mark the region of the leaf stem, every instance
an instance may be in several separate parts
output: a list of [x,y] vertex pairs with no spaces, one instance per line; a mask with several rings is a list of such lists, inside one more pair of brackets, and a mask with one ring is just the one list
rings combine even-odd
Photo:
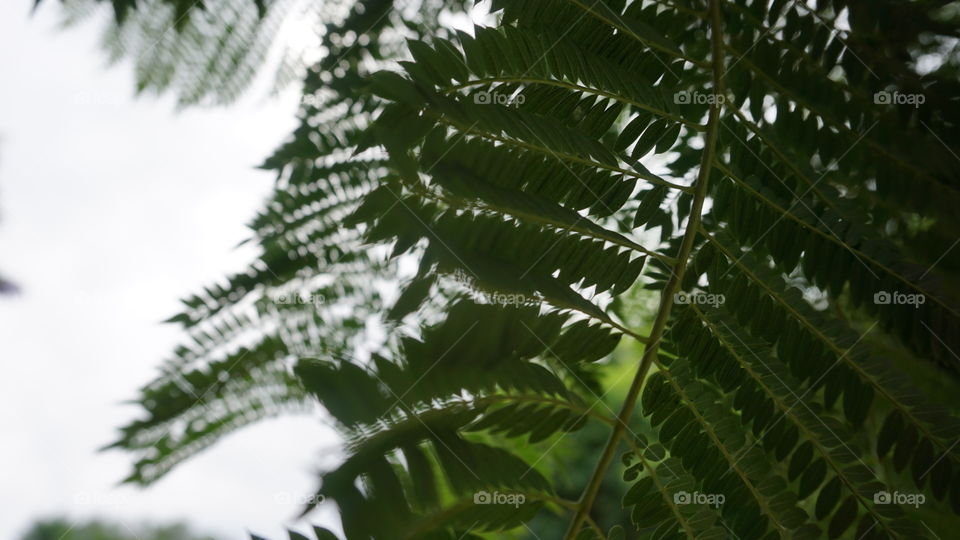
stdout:
[[522,76],[505,76],[488,77],[476,79],[452,86],[446,89],[446,93],[451,93],[475,86],[486,85],[493,83],[539,84],[547,86],[553,86],[595,95],[618,101],[649,112],[655,115],[681,124],[695,131],[703,132],[706,128],[698,123],[670,113],[661,109],[627,97],[600,89],[544,77]]
[[669,188],[688,193],[692,191],[691,187],[686,186],[667,181],[652,174],[640,173],[623,168],[617,165],[611,165],[563,152],[555,152],[546,147],[527,142],[523,140],[499,135],[495,133],[474,128],[473,125],[467,126],[442,115],[432,114],[439,121],[445,123],[458,130],[475,136],[513,146],[544,155],[551,156],[558,159],[622,174],[644,180],[652,184],[665,186]]
[[[709,112],[705,144],[695,185],[691,211],[671,277],[663,289],[658,310],[649,339],[638,368],[607,443],[580,500],[579,507],[565,536],[565,540],[574,540],[592,507],[607,469],[612,461],[636,404],[647,373],[657,355],[660,341],[664,334],[674,299],[674,293],[678,289],[687,266],[699,226],[715,151],[721,108],[720,101],[716,99]],[[723,95],[724,91],[724,46],[721,32],[722,18],[720,7],[721,0],[710,0],[713,90],[716,95]]]

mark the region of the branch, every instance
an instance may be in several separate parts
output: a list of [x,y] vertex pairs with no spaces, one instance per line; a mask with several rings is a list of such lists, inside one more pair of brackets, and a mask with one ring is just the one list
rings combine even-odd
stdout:
[[[706,141],[703,152],[698,177],[694,186],[694,197],[689,218],[672,274],[662,292],[660,304],[646,348],[623,405],[618,415],[618,421],[613,430],[581,498],[578,509],[565,536],[566,540],[574,540],[593,505],[603,479],[619,444],[619,440],[627,426],[634,409],[647,373],[658,353],[660,340],[663,336],[673,303],[674,294],[679,286],[688,263],[700,223],[703,204],[707,191],[707,186],[714,158],[721,109],[720,100],[715,100],[710,109],[707,126]],[[723,76],[724,72],[723,61],[722,19],[719,0],[710,0],[711,21],[712,65],[714,93],[721,96],[724,92]]]

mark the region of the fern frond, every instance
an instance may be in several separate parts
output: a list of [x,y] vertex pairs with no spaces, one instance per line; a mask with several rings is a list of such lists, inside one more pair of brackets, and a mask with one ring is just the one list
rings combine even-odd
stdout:
[[[326,29],[331,53],[309,73],[300,127],[264,165],[279,175],[275,192],[250,227],[262,254],[250,269],[187,300],[182,321],[195,343],[182,349],[151,391],[170,400],[144,404],[157,417],[130,427],[119,445],[145,454],[167,425],[202,419],[177,383],[217,395],[216,408],[251,388],[218,371],[240,349],[267,348],[249,361],[288,385],[289,395],[270,395],[276,404],[317,399],[345,437],[346,460],[322,475],[319,493],[337,506],[348,538],[456,538],[528,527],[543,510],[570,520],[564,540],[624,538],[602,505],[604,489],[624,488],[623,503],[639,536],[647,538],[912,538],[927,535],[927,518],[960,501],[960,425],[953,404],[915,388],[922,378],[892,367],[917,365],[941,375],[948,395],[958,381],[953,351],[960,350],[960,264],[951,244],[958,180],[949,154],[956,153],[955,60],[920,75],[916,57],[955,35],[960,20],[927,2],[896,3],[760,1],[497,0],[492,24],[457,33],[414,22],[391,2],[361,2]],[[562,491],[542,454],[597,432],[606,432],[606,443],[590,450],[597,463],[572,494]],[[161,466],[219,430],[191,432],[142,464]],[[891,90],[929,94],[930,109],[884,105],[875,95]],[[628,315],[645,289],[659,295],[650,321],[637,325]],[[932,495],[925,510],[876,497],[911,485],[917,496]],[[525,497],[519,505],[485,505],[478,495],[495,491]],[[276,302],[297,293],[323,297],[323,306]],[[630,384],[607,380],[628,356]],[[684,494],[707,495],[713,503],[688,505]],[[909,296],[911,303],[883,302],[882,293]],[[624,456],[623,474],[611,475],[618,454]],[[362,34],[371,41],[353,52],[351,42]],[[425,2],[418,7],[435,14],[443,3]],[[897,13],[905,16],[903,33],[893,32]],[[891,350],[903,357],[895,365],[884,356]]]

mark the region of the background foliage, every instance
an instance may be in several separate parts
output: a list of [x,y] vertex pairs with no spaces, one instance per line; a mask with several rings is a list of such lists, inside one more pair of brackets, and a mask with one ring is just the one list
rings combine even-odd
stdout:
[[214,540],[209,536],[202,536],[191,531],[185,525],[179,524],[156,526],[136,526],[132,528],[124,524],[117,524],[94,521],[80,523],[63,518],[48,518],[37,522],[22,536],[20,540],[61,540],[65,539],[76,540]]

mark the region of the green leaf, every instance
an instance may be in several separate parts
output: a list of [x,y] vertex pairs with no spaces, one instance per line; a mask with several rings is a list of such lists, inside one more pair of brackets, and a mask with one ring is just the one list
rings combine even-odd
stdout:
[[843,502],[830,522],[828,532],[828,536],[832,539],[840,537],[843,533],[853,522],[857,516],[857,505],[856,496],[851,495]]
[[830,515],[834,508],[840,497],[842,483],[839,477],[834,477],[827,482],[821,490],[818,496],[815,509],[815,514],[818,520],[823,520]]
[[826,471],[826,467],[825,462],[821,459],[817,459],[806,469],[801,477],[798,493],[798,497],[802,500],[808,496],[818,488],[823,481]]
[[903,427],[903,418],[899,411],[894,410],[890,412],[885,420],[877,438],[877,456],[883,458],[898,439]]

